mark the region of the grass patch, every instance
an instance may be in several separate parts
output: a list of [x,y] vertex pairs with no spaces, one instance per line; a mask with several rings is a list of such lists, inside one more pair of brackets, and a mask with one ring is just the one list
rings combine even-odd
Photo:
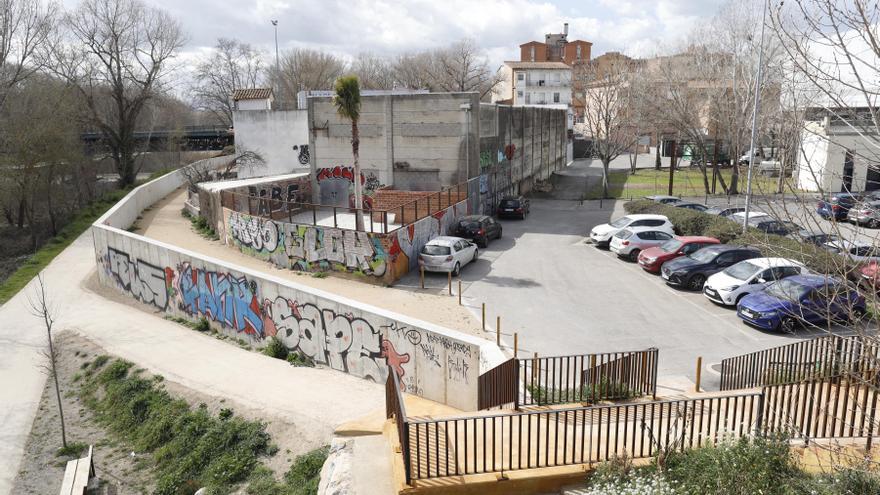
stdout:
[[328,276],[327,272],[319,271],[321,272],[315,272],[310,275],[314,278],[322,279],[327,277]]
[[612,381],[602,378],[599,383],[576,388],[561,389],[544,387],[539,385],[528,385],[527,389],[533,401],[539,404],[556,404],[578,402],[596,402],[604,400],[624,400],[640,396],[625,383]]
[[249,485],[246,492],[249,495],[313,495],[317,493],[321,469],[329,454],[329,447],[325,446],[297,457],[281,481],[275,480],[273,474],[269,469],[262,467],[255,469],[249,480]]
[[311,359],[296,352],[290,352],[286,357],[287,362],[296,367],[315,367],[315,362]]
[[285,345],[277,336],[273,336],[263,350],[263,354],[278,359],[287,360],[289,353],[289,351]]
[[62,447],[57,450],[56,456],[61,457],[76,458],[88,450],[89,444],[82,442],[69,442],[66,447]]
[[187,210],[182,210],[181,213],[184,217],[190,220],[193,229],[202,236],[211,240],[219,240],[219,237],[214,228],[210,225],[205,217],[191,215]]
[[[627,170],[613,170],[609,172],[609,197],[616,199],[637,199],[649,195],[668,193],[669,169],[665,168],[660,170],[652,169],[638,169],[636,173],[632,174]],[[673,195],[685,197],[701,196],[705,195],[702,172],[697,168],[688,168],[677,169],[674,174],[673,185]],[[778,178],[754,174],[752,182],[755,194],[770,194],[775,192]],[[602,195],[601,178],[596,185],[586,192],[584,199],[600,199]],[[721,175],[729,187],[733,168],[721,169]],[[746,178],[745,169],[740,169],[739,189],[744,190]],[[717,194],[724,194],[719,180],[716,187]],[[710,189],[712,184],[712,173],[711,168],[708,172]]]
[[193,494],[198,487],[207,487],[210,493],[228,494],[248,478],[260,464],[259,457],[274,455],[276,448],[272,446],[264,424],[235,417],[231,412],[218,416],[211,415],[205,407],[191,408],[185,401],[173,398],[159,385],[157,380],[143,378],[131,372],[132,363],[117,359],[107,364],[89,378],[79,390],[82,400],[94,413],[99,422],[131,445],[135,451],[152,454],[148,465],[156,472],[157,485],[154,493],[161,495]]
[[70,220],[61,230],[58,235],[48,241],[32,255],[27,258],[21,266],[0,284],[0,305],[11,299],[17,293],[34,277],[77,238],[91,226],[94,222],[128,193],[131,189],[110,191],[89,205],[77,211]]

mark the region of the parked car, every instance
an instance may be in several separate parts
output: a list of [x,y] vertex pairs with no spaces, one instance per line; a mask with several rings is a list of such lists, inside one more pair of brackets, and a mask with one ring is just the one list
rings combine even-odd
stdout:
[[716,207],[711,207],[704,211],[708,214],[717,215],[723,217],[728,217],[733,214],[746,211],[744,207],[732,207],[714,206]]
[[472,240],[480,247],[484,248],[488,246],[488,240],[502,238],[502,228],[501,224],[491,217],[484,215],[471,215],[460,218],[453,232],[459,237]]
[[857,268],[857,274],[860,279],[860,283],[866,286],[870,289],[876,291],[880,288],[880,262],[876,261],[871,261]]
[[610,245],[610,250],[620,256],[635,262],[642,250],[658,246],[668,241],[673,239],[673,235],[662,230],[658,230],[654,227],[631,227],[617,232],[612,238]]
[[880,248],[871,244],[860,241],[851,241],[843,239],[838,240],[825,243],[821,246],[829,251],[846,257],[853,261],[860,262],[864,262],[874,260],[880,260]]
[[857,225],[866,225],[872,228],[877,228],[880,224],[880,201],[876,200],[866,201],[857,203],[848,210],[846,220]]
[[849,321],[860,317],[866,310],[865,299],[856,290],[843,281],[824,275],[795,275],[775,282],[762,291],[744,297],[738,305],[737,314],[747,324],[763,329],[793,332],[799,323],[805,323],[822,327],[837,321]]
[[[726,217],[732,220],[741,225],[746,217],[746,215],[744,211],[732,214]],[[760,217],[766,217],[771,218],[769,214],[762,212],[753,210],[749,212],[748,216],[749,222]]]
[[709,277],[704,286],[703,293],[707,298],[716,303],[729,306],[735,305],[746,295],[764,290],[770,283],[790,276],[809,273],[802,264],[795,261],[783,258],[754,258],[742,261],[724,270]]
[[522,196],[509,196],[501,199],[497,212],[497,217],[502,218],[510,217],[513,218],[519,218],[524,220],[530,211],[530,201]]
[[673,196],[667,195],[650,195],[643,198],[645,199],[660,203],[665,204],[673,203],[681,201],[681,198]]
[[478,250],[476,244],[463,238],[447,236],[439,236],[429,241],[422,249],[419,255],[419,265],[427,271],[450,272],[454,275],[459,275],[462,267],[478,258]]
[[666,262],[681,256],[686,256],[704,247],[721,243],[718,239],[710,237],[698,236],[676,236],[675,238],[659,246],[643,250],[638,257],[638,263],[645,270],[652,273],[656,273],[660,272],[662,265]]
[[851,193],[836,193],[826,198],[820,199],[817,204],[817,213],[823,218],[827,220],[842,220],[847,218],[848,211],[857,203],[859,199],[858,195]]
[[692,202],[680,201],[679,202],[671,203],[670,206],[671,206],[693,210],[701,212],[705,212],[708,208],[707,206],[702,204]]
[[802,242],[809,243],[820,246],[829,242],[837,241],[839,239],[837,235],[820,232],[814,232],[803,229],[802,230],[788,234],[788,237]]
[[610,223],[598,225],[592,228],[590,234],[590,239],[598,246],[608,246],[613,236],[619,231],[625,228],[634,227],[654,227],[671,235],[674,235],[673,225],[666,216],[653,214],[632,214],[620,218]]
[[661,275],[668,285],[685,287],[691,290],[702,290],[704,284],[709,277],[734,264],[747,259],[757,258],[762,256],[757,249],[745,246],[723,245],[711,245],[696,251],[688,256],[680,257],[664,263],[661,269]]
[[790,233],[802,230],[802,227],[792,222],[780,221],[769,216],[751,217],[750,215],[749,226],[753,227],[765,233],[783,236],[789,235]]

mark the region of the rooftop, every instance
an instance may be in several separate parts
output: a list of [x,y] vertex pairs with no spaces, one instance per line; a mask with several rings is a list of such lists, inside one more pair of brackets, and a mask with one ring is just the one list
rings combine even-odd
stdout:
[[232,98],[236,101],[243,100],[266,99],[272,97],[272,88],[248,88],[246,89],[237,89],[233,91]]
[[562,62],[540,62],[518,61],[505,61],[505,65],[506,65],[514,69],[548,69],[571,70],[570,66]]

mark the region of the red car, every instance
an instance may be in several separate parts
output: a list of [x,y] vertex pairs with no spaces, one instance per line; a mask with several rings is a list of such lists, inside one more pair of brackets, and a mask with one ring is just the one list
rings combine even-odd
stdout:
[[877,261],[871,261],[857,269],[857,274],[860,282],[870,289],[876,290],[880,289],[880,268]]
[[682,256],[686,256],[706,246],[714,244],[720,244],[719,240],[711,237],[697,236],[677,236],[673,239],[668,241],[660,246],[647,249],[641,252],[638,257],[638,263],[644,270],[654,273],[658,273],[665,262]]

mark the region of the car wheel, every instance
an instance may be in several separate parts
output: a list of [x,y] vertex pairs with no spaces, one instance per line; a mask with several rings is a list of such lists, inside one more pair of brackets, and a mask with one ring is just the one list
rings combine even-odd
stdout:
[[479,250],[477,249],[475,249],[473,256],[472,261],[476,261],[478,259],[479,255]]
[[778,326],[778,330],[785,333],[794,333],[797,326],[797,322],[794,318],[790,317],[784,317],[780,322]]
[[875,219],[871,219],[869,222],[868,226],[871,228],[877,228],[878,226],[878,220]]
[[452,274],[454,276],[459,276],[461,268],[460,265],[457,261],[453,269]]
[[486,248],[488,245],[488,237],[486,237],[481,240],[476,242],[477,246],[481,248]]
[[500,239],[502,238],[503,229],[499,228],[497,238]]
[[688,282],[688,288],[695,291],[702,290],[704,284],[706,280],[705,276],[698,274],[691,277]]
[[634,249],[629,253],[628,260],[632,262],[637,262],[640,251],[639,249]]

